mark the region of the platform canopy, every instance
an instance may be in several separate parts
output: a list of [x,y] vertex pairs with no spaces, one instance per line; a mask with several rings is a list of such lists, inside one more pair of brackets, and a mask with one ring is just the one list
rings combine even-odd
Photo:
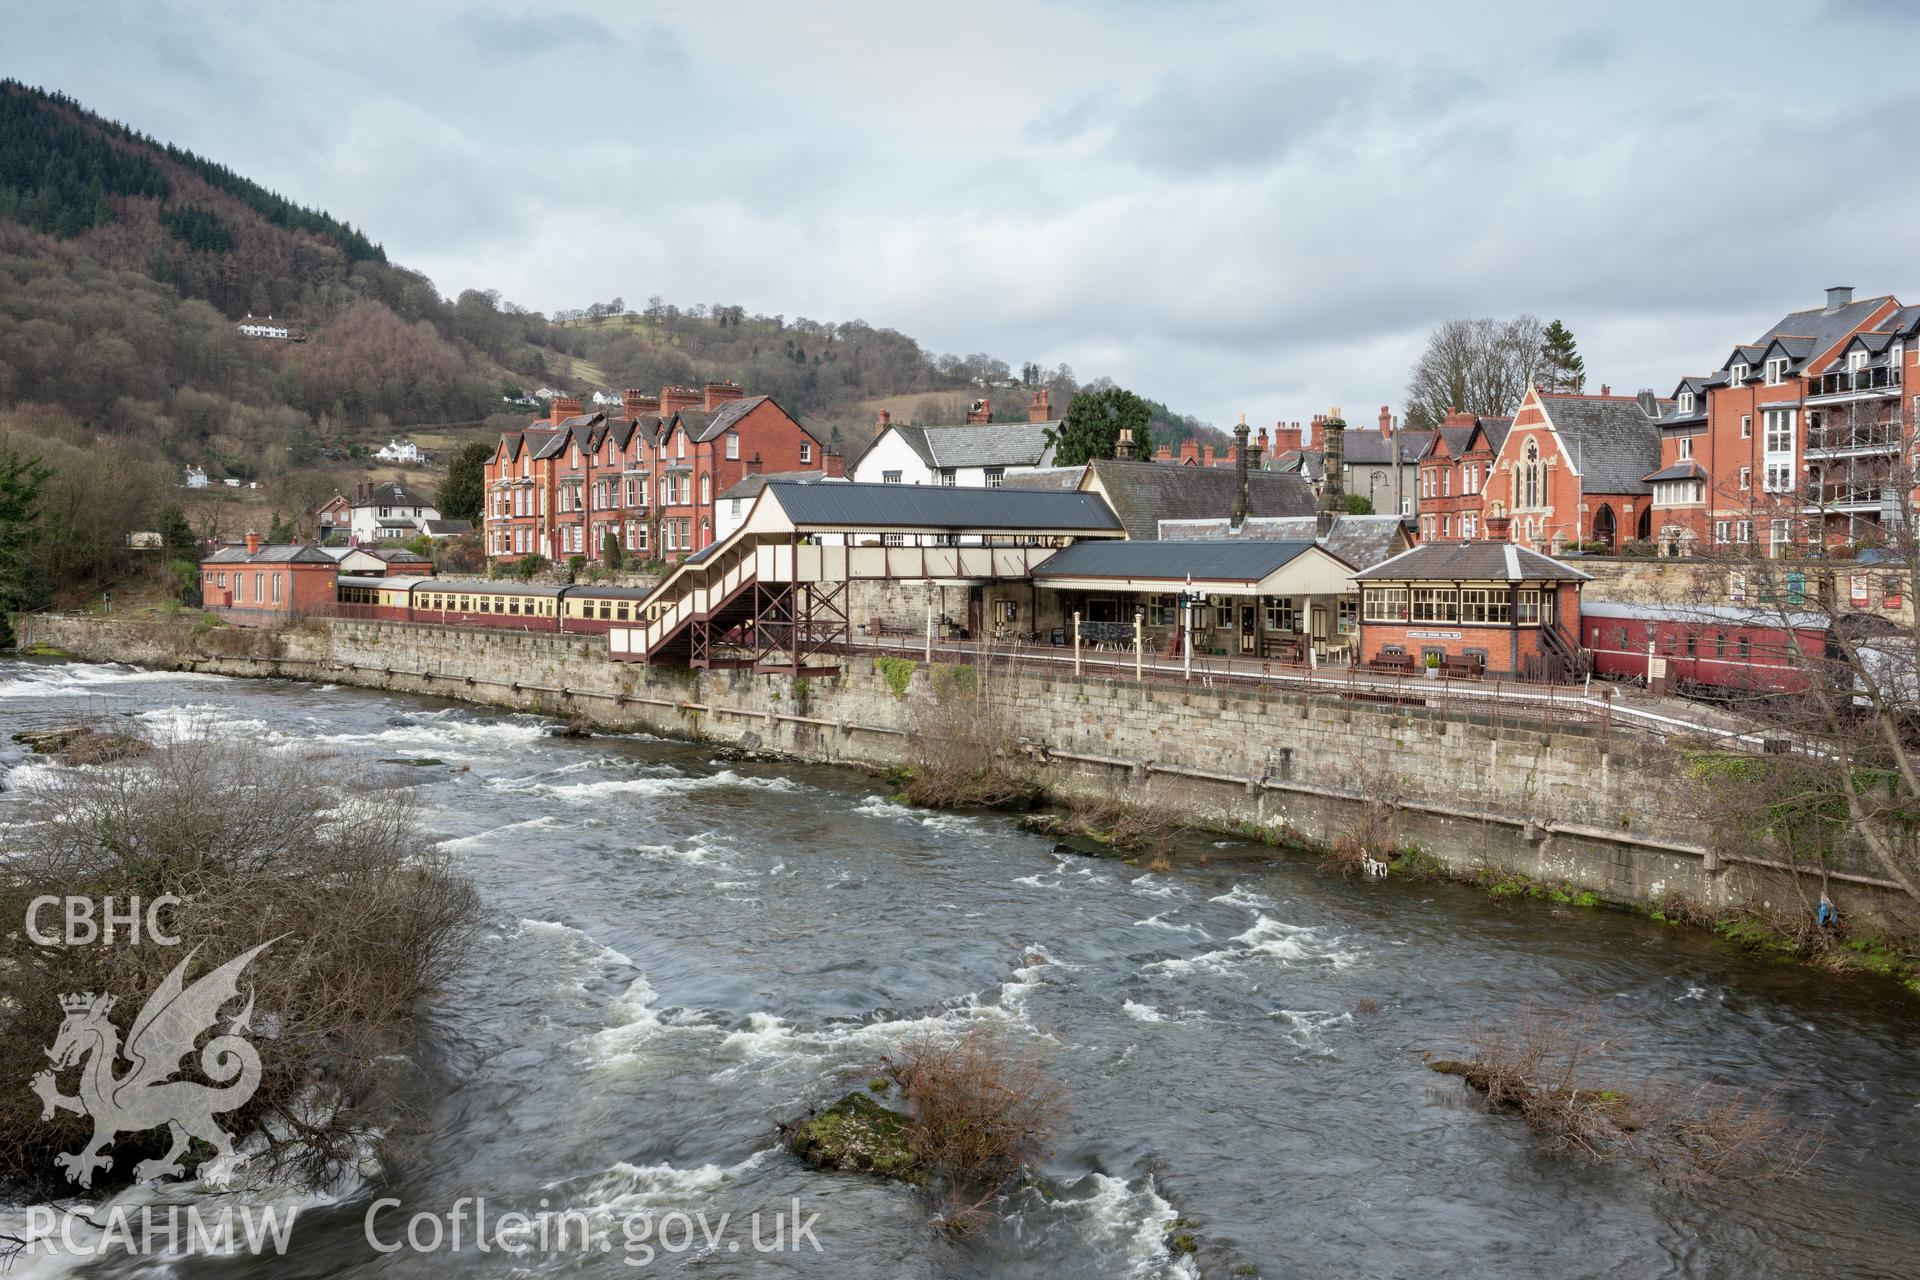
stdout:
[[741,532],[749,536],[789,534],[917,534],[995,538],[1118,538],[1125,535],[1120,520],[1100,497],[1090,493],[853,483],[801,483],[775,480],[767,484],[743,522]]
[[1034,568],[1032,577],[1037,584],[1059,590],[1117,591],[1162,594],[1188,591],[1205,595],[1274,596],[1340,595],[1347,592],[1353,566],[1311,541],[1228,542],[1215,540],[1173,541],[1128,541],[1120,542],[1082,542],[1057,552]]

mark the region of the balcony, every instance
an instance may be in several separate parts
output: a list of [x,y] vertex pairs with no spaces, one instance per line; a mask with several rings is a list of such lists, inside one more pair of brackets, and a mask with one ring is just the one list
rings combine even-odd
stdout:
[[1806,399],[1809,404],[1830,403],[1853,399],[1883,398],[1898,395],[1902,387],[1902,373],[1899,368],[1877,367],[1850,371],[1844,370],[1831,372],[1809,379]]
[[1808,456],[1837,456],[1841,455],[1896,452],[1901,447],[1901,425],[1897,422],[1833,423],[1809,430],[1806,447]]
[[1809,513],[1822,512],[1836,514],[1873,514],[1881,511],[1883,502],[1893,498],[1893,490],[1878,483],[1855,481],[1810,485],[1806,488],[1809,504],[1805,510]]

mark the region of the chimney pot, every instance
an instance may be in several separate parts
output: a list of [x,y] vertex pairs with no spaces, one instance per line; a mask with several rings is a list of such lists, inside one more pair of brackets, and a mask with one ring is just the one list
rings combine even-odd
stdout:
[[1384,438],[1390,436],[1392,431],[1392,422],[1389,405],[1382,405],[1379,410],[1378,425],[1380,435]]
[[1032,394],[1028,411],[1030,422],[1042,422],[1051,420],[1050,401],[1050,389],[1042,388]]
[[889,428],[891,419],[890,411],[882,407],[878,412],[875,428],[875,434],[876,438]]
[[738,384],[729,381],[707,382],[704,387],[704,411],[710,413],[716,412],[722,404],[743,397],[743,392]]
[[1601,397],[1608,397],[1611,393],[1609,384],[1602,383],[1600,390]]
[[990,398],[981,398],[973,401],[966,416],[966,423],[971,424],[977,424],[990,423],[992,419],[992,408]]

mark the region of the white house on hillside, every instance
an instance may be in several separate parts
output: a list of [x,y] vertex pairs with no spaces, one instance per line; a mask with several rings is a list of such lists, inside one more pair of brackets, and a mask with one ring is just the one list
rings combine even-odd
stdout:
[[204,470],[196,466],[188,466],[185,471],[185,486],[191,489],[204,489],[208,487],[209,480]]
[[400,442],[390,439],[389,444],[376,452],[375,457],[379,460],[396,463],[409,463],[418,464],[424,460],[421,451],[413,441]]
[[934,485],[957,487],[998,487],[1006,476],[1051,466],[1060,425],[1058,421],[1014,423],[975,423],[962,426],[922,427],[888,424],[849,469],[847,478],[853,482]]

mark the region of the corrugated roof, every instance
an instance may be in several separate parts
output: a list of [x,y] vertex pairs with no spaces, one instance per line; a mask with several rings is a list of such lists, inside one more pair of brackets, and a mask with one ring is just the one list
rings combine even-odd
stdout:
[[1312,541],[1129,541],[1081,542],[1055,553],[1033,569],[1035,579],[1097,577],[1153,579],[1181,582],[1190,577],[1197,581],[1256,582],[1315,547]]
[[1425,543],[1354,575],[1357,579],[1396,581],[1586,581],[1592,576],[1543,554],[1506,542],[1478,541],[1466,543]]
[[845,483],[817,484],[773,480],[765,489],[796,524],[837,528],[935,528],[959,530],[1033,532],[1121,529],[1122,525],[1111,510],[1096,495],[1001,488],[972,488]]

